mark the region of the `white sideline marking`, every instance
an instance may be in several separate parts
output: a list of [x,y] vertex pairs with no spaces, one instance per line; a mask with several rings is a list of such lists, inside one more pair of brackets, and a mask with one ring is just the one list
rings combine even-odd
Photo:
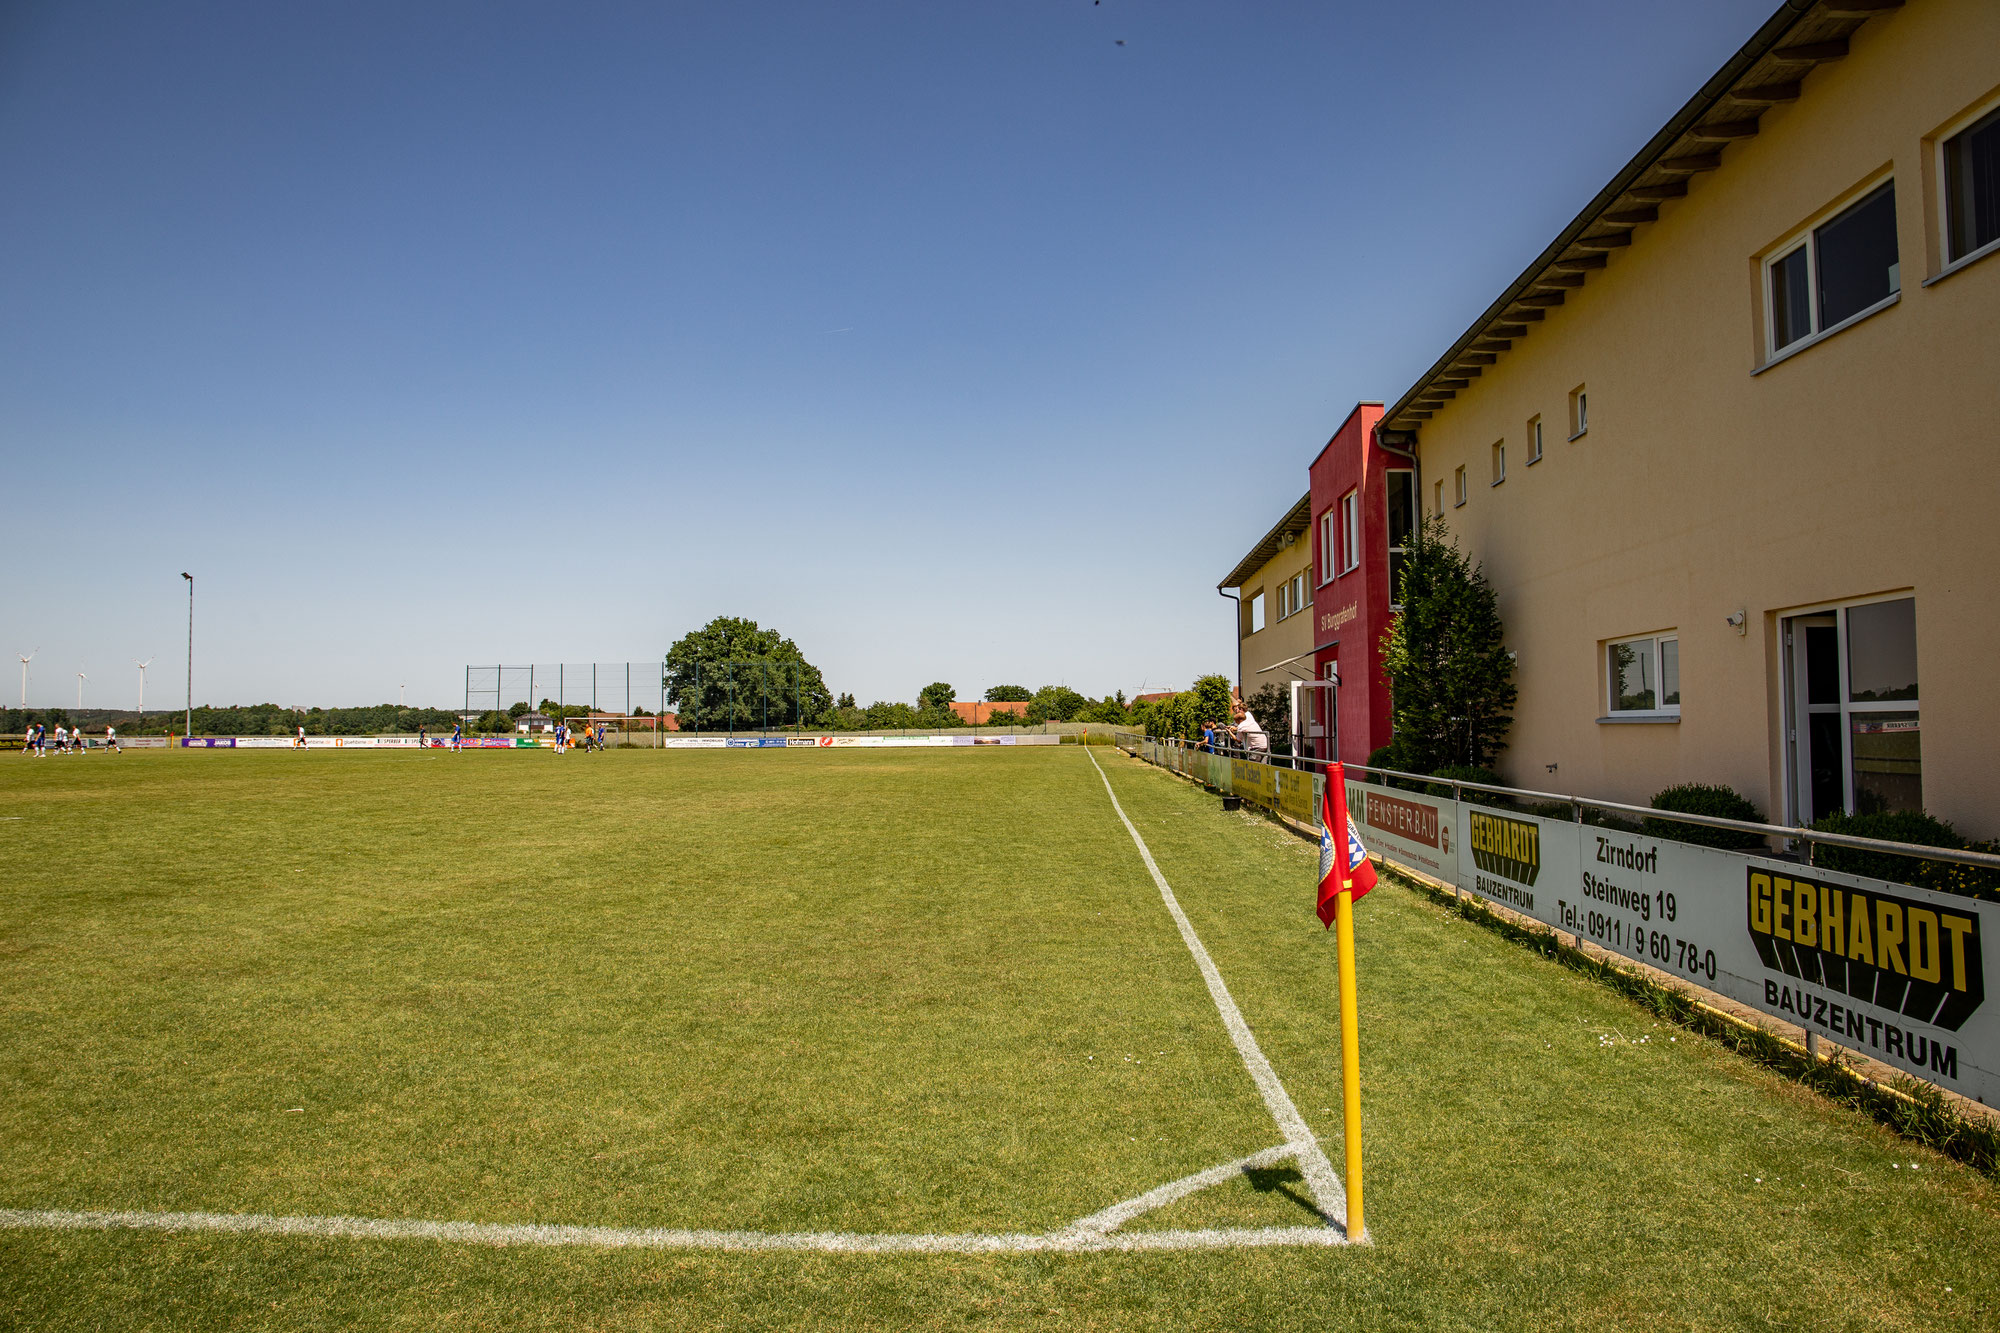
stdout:
[[1219,972],[1193,928],[1135,826],[1125,814],[1101,766],[1085,746],[1086,755],[1097,770],[1117,815],[1128,831],[1200,971],[1231,1038],[1288,1145],[1295,1150],[1300,1169],[1322,1215],[1345,1229],[1344,1190],[1324,1151],[1278,1079],[1231,996]]
[[0,1228],[87,1231],[128,1230],[241,1234],[372,1240],[416,1239],[489,1245],[743,1252],[772,1251],[844,1253],[1005,1253],[1175,1250],[1342,1245],[1344,1234],[1326,1226],[1147,1231],[1119,1234],[1069,1228],[1050,1233],[881,1234],[830,1232],[773,1233],[748,1231],[649,1229],[192,1212],[80,1211],[0,1209]]
[[[1087,752],[1198,967],[1235,1046],[1287,1142],[1177,1180],[1046,1233],[943,1233],[764,1232],[736,1230],[635,1228],[199,1212],[0,1209],[0,1230],[143,1231],[374,1240],[424,1240],[487,1245],[741,1252],[904,1253],[1080,1253],[1346,1245],[1344,1197],[1328,1158],[1267,1062],[1215,966],[1094,756]],[[1321,1215],[1336,1225],[1119,1231],[1127,1222],[1244,1172],[1296,1158]]]

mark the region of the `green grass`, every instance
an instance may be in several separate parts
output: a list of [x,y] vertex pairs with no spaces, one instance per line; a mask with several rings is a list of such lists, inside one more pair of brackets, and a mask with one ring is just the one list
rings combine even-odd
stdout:
[[[13,853],[0,906],[0,1207],[244,1212],[802,1231],[1043,1231],[1182,1175],[1277,1143],[1277,1136],[1085,752],[1009,751],[152,755],[0,763],[0,811]],[[203,1235],[0,1231],[0,1327],[452,1328],[927,1327],[1984,1327],[2000,1304],[2000,1194],[1990,1180],[1904,1140],[1391,882],[1359,908],[1371,1249],[979,1257],[635,1252]],[[1156,770],[1095,750],[1295,1100],[1341,1161],[1332,943],[1311,915],[1312,849]],[[1134,1226],[1293,1225],[1306,1221],[1289,1168],[1197,1195]]]

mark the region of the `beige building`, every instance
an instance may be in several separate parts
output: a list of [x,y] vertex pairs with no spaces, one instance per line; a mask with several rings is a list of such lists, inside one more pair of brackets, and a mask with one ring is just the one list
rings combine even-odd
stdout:
[[1236,684],[1245,699],[1271,683],[1288,688],[1293,679],[1312,676],[1310,665],[1298,666],[1312,651],[1310,507],[1310,496],[1302,496],[1283,518],[1248,552],[1218,586],[1218,590],[1236,597],[1238,654]]
[[1645,802],[1656,789],[1687,780],[1734,785],[1779,822],[1802,823],[1831,810],[1922,807],[1980,838],[2000,829],[2000,597],[2000,4],[1992,0],[1801,0],[1780,10],[1382,419],[1386,442],[1417,447],[1425,514],[1439,513],[1495,584],[1518,665],[1519,704],[1503,769],[1513,782]]

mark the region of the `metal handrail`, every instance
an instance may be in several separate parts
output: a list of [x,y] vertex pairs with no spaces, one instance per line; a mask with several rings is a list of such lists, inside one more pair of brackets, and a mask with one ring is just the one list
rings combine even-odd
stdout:
[[[1511,797],[1566,803],[1582,809],[1587,808],[1759,834],[1812,843],[2000,870],[2000,855],[1901,842],[1646,807],[1564,793],[1543,792],[1347,763],[1343,769],[1432,786],[1451,786],[1454,800],[1466,789]],[[1219,744],[1208,752],[1269,762],[1269,752]],[[1325,770],[1332,762],[1308,756],[1287,756],[1293,766],[1312,765]],[[1188,748],[1191,744],[1179,738],[1149,738],[1130,731],[1116,734]]]

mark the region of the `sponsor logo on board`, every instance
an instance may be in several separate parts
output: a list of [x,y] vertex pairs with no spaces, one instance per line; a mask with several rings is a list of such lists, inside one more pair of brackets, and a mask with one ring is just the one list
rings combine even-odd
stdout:
[[1985,994],[1980,914],[1969,906],[1963,911],[1867,889],[1825,882],[1811,877],[1754,867],[1746,871],[1747,927],[1761,961],[1768,968],[1922,1022],[1955,1032],[1980,1007]]
[[1440,846],[1440,813],[1437,807],[1371,791],[1366,794],[1365,823],[1394,837],[1436,848]]
[[1535,883],[1541,865],[1539,825],[1531,821],[1512,818],[1481,810],[1468,810],[1470,848],[1475,865],[1481,870],[1529,886]]

